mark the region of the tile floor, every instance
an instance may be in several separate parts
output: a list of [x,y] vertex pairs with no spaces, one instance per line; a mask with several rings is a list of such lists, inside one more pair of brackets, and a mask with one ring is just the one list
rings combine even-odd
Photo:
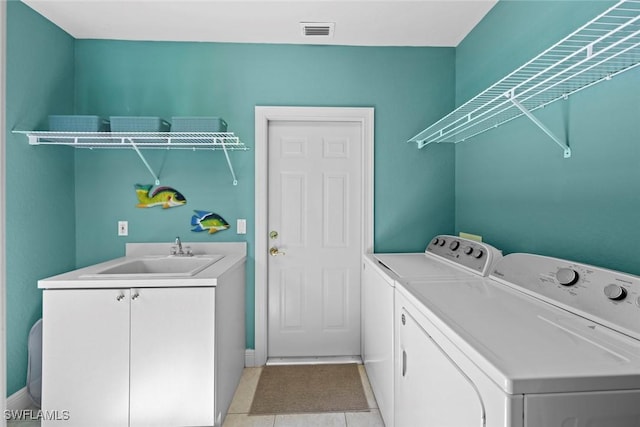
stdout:
[[[248,414],[261,371],[262,367],[252,368],[245,368],[239,385],[236,391],[224,423],[222,427],[384,427],[376,402],[363,366],[359,364],[359,369],[370,410],[369,412],[326,413],[312,414],[286,415],[249,416]],[[40,427],[40,421],[8,421],[7,427]]]
[[223,427],[385,427],[380,414],[363,365],[359,365],[359,369],[370,411],[364,412],[328,413],[310,414],[249,416],[248,414],[261,372],[262,367],[252,368],[245,368],[239,385],[237,389],[225,420]]

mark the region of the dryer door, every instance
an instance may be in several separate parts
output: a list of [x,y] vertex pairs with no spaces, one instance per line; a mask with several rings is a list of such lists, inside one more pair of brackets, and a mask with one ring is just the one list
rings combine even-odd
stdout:
[[415,320],[407,310],[403,309],[399,314],[399,348],[396,379],[396,418],[395,427],[436,426],[441,427],[485,427],[485,411],[480,395],[472,382],[442,350],[423,327]]

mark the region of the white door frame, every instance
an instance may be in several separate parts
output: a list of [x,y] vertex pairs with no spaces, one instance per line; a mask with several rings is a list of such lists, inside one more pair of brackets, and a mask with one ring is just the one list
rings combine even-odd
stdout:
[[280,121],[356,122],[361,124],[362,134],[362,196],[361,247],[362,253],[371,253],[373,248],[373,178],[374,108],[340,107],[280,107],[259,106],[255,108],[255,304],[255,343],[254,366],[266,365],[267,357],[268,321],[267,285],[268,243],[267,215],[268,209],[268,132],[269,122]]

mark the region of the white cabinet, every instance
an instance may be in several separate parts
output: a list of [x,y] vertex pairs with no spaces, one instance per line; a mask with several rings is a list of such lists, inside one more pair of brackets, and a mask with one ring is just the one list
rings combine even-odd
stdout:
[[215,287],[196,288],[166,288],[67,290],[44,290],[44,307],[43,410],[68,411],[68,420],[55,421],[67,426],[86,426],[98,423],[102,426],[139,426],[214,425],[214,333]]
[[363,264],[362,278],[363,344],[362,356],[366,371],[380,411],[386,427],[393,427],[393,381],[393,362],[394,346],[393,327],[394,293],[393,280],[381,272],[371,258],[365,257]]
[[170,426],[221,426],[229,407],[244,368],[246,347],[245,329],[246,243],[193,243],[190,248],[200,254],[221,255],[215,263],[189,277],[181,277],[124,273],[122,278],[97,278],[95,272],[149,257],[166,257],[172,245],[168,243],[127,243],[125,257],[39,280],[37,286],[43,290],[43,355],[42,392],[43,426],[157,427]]
[[395,391],[395,427],[435,426],[444,427],[481,427],[485,425],[484,405],[474,385],[433,339],[428,332],[434,326],[412,308],[400,294],[396,292],[397,352],[396,356]]

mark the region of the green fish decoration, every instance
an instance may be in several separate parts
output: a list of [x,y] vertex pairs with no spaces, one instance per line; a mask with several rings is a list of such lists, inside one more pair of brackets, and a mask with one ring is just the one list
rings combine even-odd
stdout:
[[139,202],[135,207],[142,208],[148,208],[156,206],[162,206],[163,209],[179,206],[186,204],[186,198],[179,192],[173,188],[164,186],[156,188],[152,193],[151,190],[154,185],[146,185],[136,184],[135,189]]
[[231,226],[222,217],[215,213],[204,211],[199,211],[195,210],[196,215],[193,215],[191,221],[191,225],[195,226],[191,231],[199,232],[208,230],[209,234],[228,229]]

